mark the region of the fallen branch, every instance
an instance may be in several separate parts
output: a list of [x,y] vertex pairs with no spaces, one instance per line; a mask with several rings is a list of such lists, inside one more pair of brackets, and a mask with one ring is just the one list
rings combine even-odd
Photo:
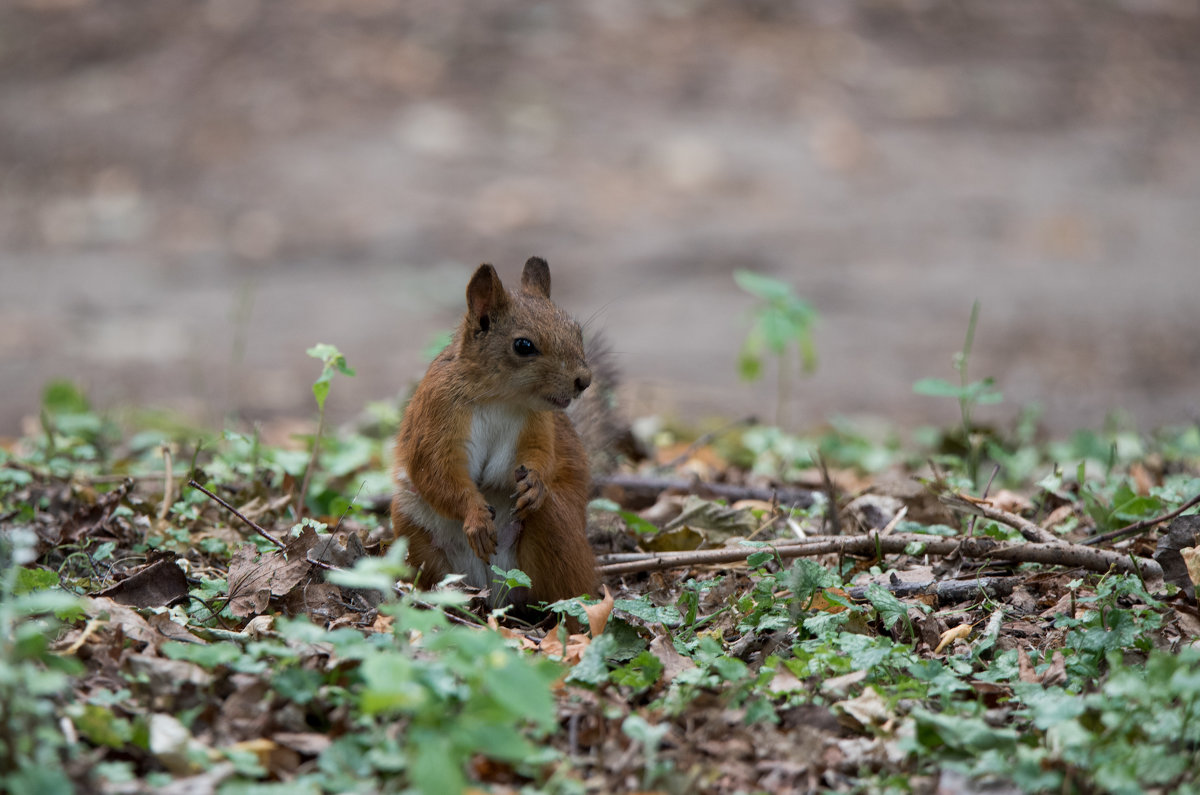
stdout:
[[646,477],[626,474],[617,474],[596,479],[595,485],[600,488],[611,486],[641,495],[656,495],[663,491],[671,490],[723,498],[735,501],[745,499],[769,501],[775,498],[782,505],[804,508],[811,507],[814,501],[813,490],[781,488],[777,489],[751,487],[683,479]]
[[286,545],[280,540],[252,520],[248,518],[227,502],[198,483],[194,479],[190,479],[188,485],[200,491],[224,507],[257,533],[272,543],[279,549],[284,549]]
[[1106,533],[1092,536],[1079,543],[1086,545],[1094,545],[1138,534],[1161,523],[1171,520],[1179,516],[1189,509],[1200,503],[1200,493],[1175,510],[1165,514],[1136,522]]
[[1059,542],[1048,544],[1037,543],[1007,544],[984,538],[946,538],[914,534],[897,534],[883,536],[873,533],[868,535],[834,538],[757,548],[748,547],[653,554],[643,560],[622,562],[599,566],[597,570],[602,577],[693,566],[741,562],[754,553],[768,549],[783,559],[831,554],[883,555],[905,553],[911,545],[920,545],[920,554],[946,556],[957,552],[966,557],[1082,568],[1101,573],[1114,569],[1124,573],[1139,573],[1146,579],[1159,579],[1162,573],[1160,565],[1151,559],[1135,558],[1114,552]]
[[999,522],[1015,529],[1028,541],[1043,544],[1064,544],[1062,540],[1033,522],[1018,515],[993,507],[989,501],[960,493],[939,494],[939,501],[954,511],[980,516]]

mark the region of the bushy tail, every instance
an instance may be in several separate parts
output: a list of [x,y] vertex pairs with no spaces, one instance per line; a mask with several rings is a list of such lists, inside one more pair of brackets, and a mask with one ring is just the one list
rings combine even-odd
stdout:
[[645,458],[646,454],[632,433],[629,423],[618,411],[616,393],[619,382],[619,373],[611,349],[601,335],[590,337],[585,344],[585,353],[592,376],[591,386],[568,408],[567,413],[579,434],[588,453],[593,477],[613,470],[619,458],[624,456],[636,461]]

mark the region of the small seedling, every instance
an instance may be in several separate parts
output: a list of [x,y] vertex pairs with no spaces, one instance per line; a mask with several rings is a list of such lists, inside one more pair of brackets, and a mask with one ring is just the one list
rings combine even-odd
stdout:
[[978,381],[969,381],[968,365],[981,303],[976,299],[972,308],[963,349],[954,355],[953,366],[960,376],[960,383],[956,385],[939,378],[925,378],[913,383],[913,391],[918,394],[941,397],[952,397],[959,401],[964,442],[968,448],[967,473],[973,483],[978,483],[977,475],[983,442],[973,439],[972,412],[977,405],[995,404],[1001,402],[1003,394],[994,388],[994,381],[991,377]]
[[752,325],[745,339],[739,359],[739,373],[744,380],[755,381],[762,377],[764,355],[770,353],[777,361],[777,389],[776,424],[782,427],[784,407],[788,403],[791,378],[788,365],[788,350],[794,344],[798,350],[802,372],[809,373],[816,369],[817,359],[812,333],[818,315],[810,304],[795,295],[791,286],[781,281],[746,270],[739,270],[734,272],[734,278],[739,287],[761,300],[752,313]]
[[322,372],[312,386],[312,391],[317,402],[319,411],[318,426],[313,441],[311,454],[296,501],[295,512],[298,518],[303,515],[303,508],[312,473],[315,467],[325,423],[325,402],[331,387],[331,382],[336,372],[353,377],[356,371],[349,367],[344,356],[335,346],[321,343],[314,346],[306,351],[307,355],[322,361],[323,365]]

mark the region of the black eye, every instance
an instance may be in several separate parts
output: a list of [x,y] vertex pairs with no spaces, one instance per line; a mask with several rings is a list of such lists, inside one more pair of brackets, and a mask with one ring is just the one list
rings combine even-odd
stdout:
[[513,343],[513,350],[518,356],[525,357],[537,355],[539,352],[533,342],[526,338],[516,338]]

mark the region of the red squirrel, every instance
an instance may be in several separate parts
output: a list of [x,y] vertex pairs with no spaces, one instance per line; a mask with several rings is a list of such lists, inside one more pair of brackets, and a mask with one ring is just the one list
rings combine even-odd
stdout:
[[537,256],[525,262],[519,290],[506,291],[491,264],[480,265],[466,289],[467,310],[448,347],[432,362],[405,411],[397,439],[396,493],[391,510],[394,533],[408,540],[408,560],[423,584],[434,585],[449,573],[463,574],[468,585],[491,588],[493,605],[500,593],[490,566],[522,569],[531,579],[531,588],[509,591],[505,600],[520,606],[598,592],[595,559],[586,536],[586,511],[590,482],[587,453],[565,410],[592,382],[579,324],[550,300],[550,267]]

